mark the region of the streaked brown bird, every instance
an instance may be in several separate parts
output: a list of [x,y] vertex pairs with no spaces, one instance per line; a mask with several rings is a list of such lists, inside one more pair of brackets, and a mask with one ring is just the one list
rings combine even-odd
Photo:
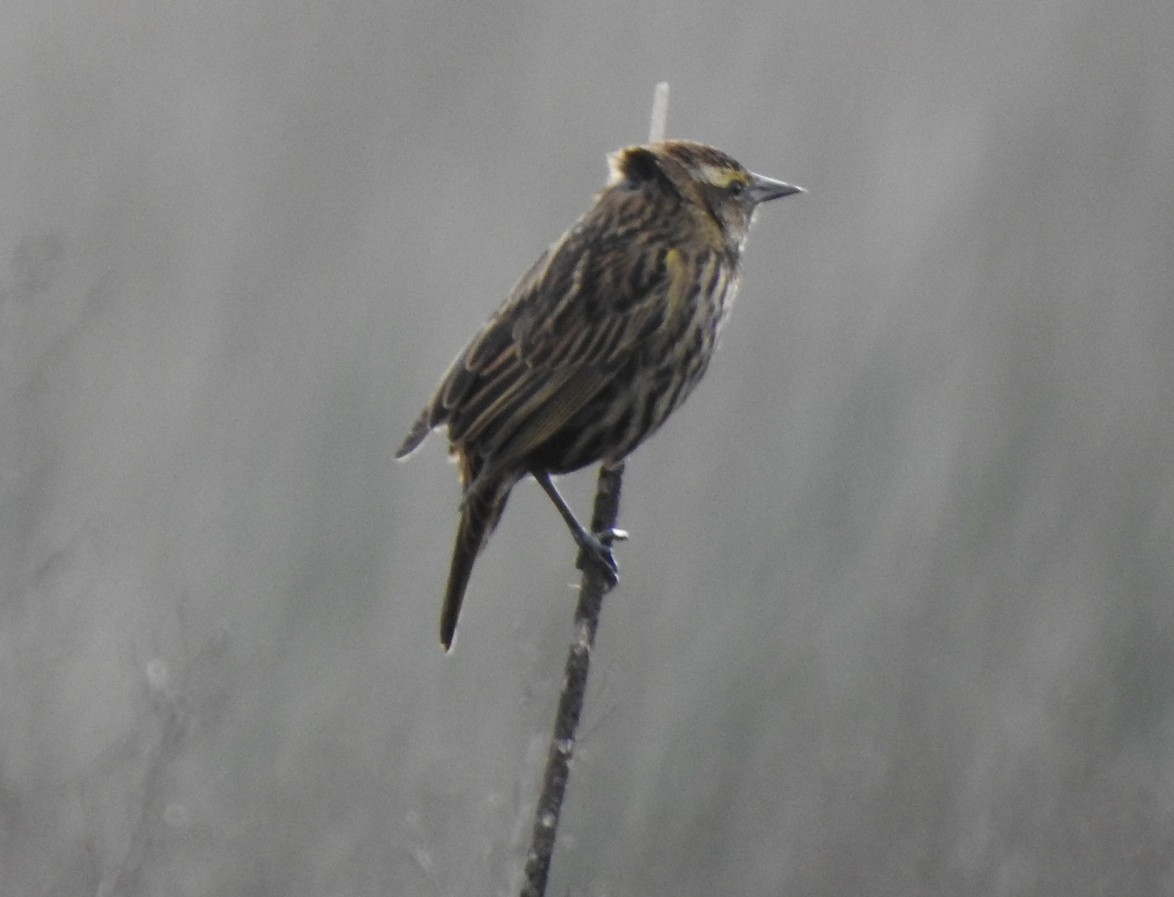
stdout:
[[690,141],[667,141],[621,149],[610,156],[610,178],[592,207],[524,275],[509,298],[454,360],[395,457],[407,457],[433,429],[447,424],[451,452],[458,461],[463,494],[455,546],[441,615],[440,634],[444,649],[449,649],[474,561],[500,519],[512,487],[529,473],[553,500],[585,559],[598,565],[612,586],[619,576],[610,544],[626,535],[620,531],[589,534],[560,496],[550,477],[599,462],[615,464],[651,435],[686,398],[704,374],[738,287],[742,251],[758,204],[802,192],[802,188],[752,173],[718,149]]

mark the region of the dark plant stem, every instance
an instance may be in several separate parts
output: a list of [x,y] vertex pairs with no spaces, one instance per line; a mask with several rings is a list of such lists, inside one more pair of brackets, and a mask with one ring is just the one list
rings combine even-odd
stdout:
[[[607,583],[596,566],[582,561],[583,573],[575,616],[575,637],[570,647],[565,669],[564,685],[560,698],[546,765],[542,790],[536,808],[531,845],[527,858],[521,897],[544,897],[575,743],[576,733],[584,701],[590,665],[590,654],[593,647]],[[614,528],[617,522],[624,464],[622,462],[613,467],[601,466],[591,525],[591,531],[598,533]]]

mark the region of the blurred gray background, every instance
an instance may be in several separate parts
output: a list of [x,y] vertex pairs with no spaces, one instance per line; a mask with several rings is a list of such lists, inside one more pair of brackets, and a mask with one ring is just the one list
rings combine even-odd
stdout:
[[[585,209],[605,177],[605,153],[645,137],[654,82],[672,82],[668,134],[713,142],[755,170],[806,185],[811,195],[765,207],[750,242],[742,295],[709,378],[671,423],[632,457],[625,483],[621,588],[608,598],[551,894],[1174,895],[1174,4],[1145,2],[716,4],[124,3],[8,4],[0,15],[0,390],[0,894],[365,895],[507,894],[515,890],[572,617],[571,542],[540,489],[523,482],[474,576],[455,652],[444,657],[435,635],[459,492],[439,437],[404,466],[391,456],[444,367],[542,248]],[[588,471],[563,482],[585,515],[595,479]]]

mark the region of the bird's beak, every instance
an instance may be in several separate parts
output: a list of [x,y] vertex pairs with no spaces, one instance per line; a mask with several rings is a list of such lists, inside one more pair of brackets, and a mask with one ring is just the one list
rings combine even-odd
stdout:
[[805,193],[803,188],[751,172],[751,185],[748,192],[750,197],[755,204],[791,195]]

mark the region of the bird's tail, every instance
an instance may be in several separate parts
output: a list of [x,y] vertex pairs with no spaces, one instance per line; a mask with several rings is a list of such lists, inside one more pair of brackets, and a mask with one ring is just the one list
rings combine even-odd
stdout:
[[441,613],[440,628],[441,642],[446,651],[451,648],[458,618],[475,560],[499,521],[509,495],[510,486],[504,485],[496,488],[468,490],[463,500],[448,581]]

